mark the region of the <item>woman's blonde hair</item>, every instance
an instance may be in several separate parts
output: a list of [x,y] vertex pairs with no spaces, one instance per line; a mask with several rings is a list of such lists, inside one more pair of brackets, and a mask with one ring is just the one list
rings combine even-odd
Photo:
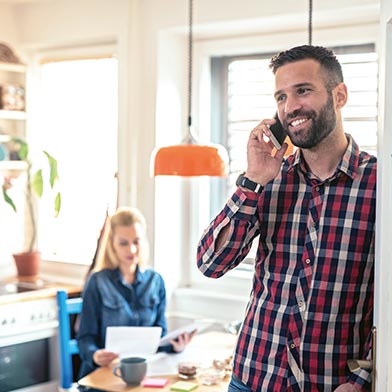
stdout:
[[98,271],[104,269],[114,269],[118,267],[118,261],[113,246],[113,238],[116,228],[120,226],[124,226],[128,227],[139,223],[142,227],[144,232],[140,244],[139,266],[142,266],[146,264],[148,259],[148,242],[146,236],[146,222],[144,217],[138,209],[129,207],[119,207],[116,211],[108,220],[105,227],[103,237],[97,257],[97,262],[94,271]]

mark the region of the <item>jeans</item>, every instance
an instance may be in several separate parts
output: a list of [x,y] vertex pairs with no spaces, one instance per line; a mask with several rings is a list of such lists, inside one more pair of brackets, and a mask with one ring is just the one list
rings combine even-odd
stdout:
[[250,388],[249,388],[244,384],[243,384],[241,380],[239,380],[233,373],[228,387],[228,392],[239,392],[237,391],[246,392],[252,392]]

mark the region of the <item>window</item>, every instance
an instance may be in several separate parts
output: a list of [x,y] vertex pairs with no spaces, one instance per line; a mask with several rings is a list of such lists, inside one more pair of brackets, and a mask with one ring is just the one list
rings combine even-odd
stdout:
[[87,59],[44,63],[40,68],[39,96],[34,97],[40,103],[37,107],[38,117],[33,120],[35,124],[31,133],[32,139],[39,140],[40,145],[58,160],[59,185],[62,196],[62,208],[59,216],[54,219],[50,201],[47,206],[44,200],[40,204],[39,247],[45,259],[67,261],[90,264],[95,252],[98,237],[105,218],[106,210],[116,207],[117,186],[115,176],[117,169],[118,107],[118,60],[111,58]]
[[[212,131],[218,141],[226,146],[229,154],[230,164],[228,181],[223,185],[211,187],[211,219],[234,191],[236,178],[246,167],[246,147],[249,131],[257,125],[262,118],[272,118],[277,106],[273,97],[274,79],[272,72],[269,68],[269,60],[276,53],[267,53],[259,55],[245,56],[213,57],[211,61],[212,89],[212,103],[219,103],[223,110],[212,110]],[[377,95],[378,73],[377,55],[373,44],[356,46],[338,47],[332,48],[340,61],[349,93],[348,103],[342,112],[345,132],[351,134],[362,149],[376,155],[377,131]],[[255,241],[248,261],[252,263],[256,250],[257,241]],[[246,263],[242,263],[240,268],[247,268]]]

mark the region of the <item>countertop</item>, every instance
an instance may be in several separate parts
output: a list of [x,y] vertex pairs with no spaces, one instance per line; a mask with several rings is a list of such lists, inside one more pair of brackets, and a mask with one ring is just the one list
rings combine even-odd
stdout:
[[21,292],[13,292],[13,290],[9,293],[3,293],[0,296],[0,305],[4,304],[43,299],[54,298],[58,290],[66,290],[70,296],[80,294],[81,290],[81,287],[59,282],[51,281],[41,278],[25,279],[21,280],[16,277],[8,277],[6,278],[0,279],[0,287],[5,288],[8,284],[13,289],[14,287],[19,286],[25,291]]

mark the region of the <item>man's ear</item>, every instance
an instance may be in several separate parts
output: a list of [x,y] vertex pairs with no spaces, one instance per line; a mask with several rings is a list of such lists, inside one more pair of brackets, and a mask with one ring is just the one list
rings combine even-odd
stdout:
[[343,83],[339,83],[333,90],[334,92],[336,109],[340,109],[345,106],[348,97],[348,93],[346,84],[342,82]]

